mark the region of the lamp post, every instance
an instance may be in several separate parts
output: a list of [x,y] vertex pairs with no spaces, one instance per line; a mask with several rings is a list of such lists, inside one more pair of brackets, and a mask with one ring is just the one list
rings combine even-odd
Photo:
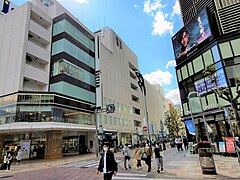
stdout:
[[149,139],[150,147],[152,147],[152,144],[150,134],[149,124],[148,117],[147,103],[146,100],[146,89],[143,76],[142,75],[139,70],[135,69],[134,72],[135,70],[135,75],[137,76],[138,80],[138,84],[143,94],[144,100],[144,105],[145,113],[146,121],[148,129],[148,137]]
[[[205,130],[206,130],[207,140],[209,142],[210,142],[209,139],[208,129],[206,121],[204,112],[201,100],[201,97],[199,93],[194,91],[188,94],[188,100],[190,104],[190,109],[191,115],[193,122],[195,130],[196,140],[198,144],[198,136],[196,130],[195,124],[194,122],[194,118],[193,114],[196,113],[201,113],[203,118]],[[199,125],[200,127],[200,124]]]

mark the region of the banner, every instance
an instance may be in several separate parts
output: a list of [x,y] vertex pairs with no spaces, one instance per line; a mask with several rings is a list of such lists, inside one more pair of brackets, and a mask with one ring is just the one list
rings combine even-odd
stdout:
[[188,130],[191,135],[195,135],[195,127],[193,123],[192,119],[187,119],[189,120],[185,120],[184,122]]
[[233,137],[229,137],[227,138],[226,139],[226,149],[227,153],[236,153],[235,148],[234,142],[234,138]]
[[219,152],[221,153],[225,153],[226,151],[225,142],[219,142]]

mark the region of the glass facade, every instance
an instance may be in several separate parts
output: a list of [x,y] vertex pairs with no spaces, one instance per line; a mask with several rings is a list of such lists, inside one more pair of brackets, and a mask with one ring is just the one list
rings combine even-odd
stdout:
[[78,108],[73,108],[61,107],[59,106],[61,103],[67,105],[68,103],[71,104],[76,104],[76,107],[78,102],[74,102],[74,100],[66,99],[62,98],[62,102],[59,101],[59,97],[57,95],[49,94],[17,94],[9,96],[0,98],[1,105],[0,108],[0,124],[7,124],[17,122],[52,122],[71,123],[75,124],[94,125],[94,119],[92,113],[83,112],[82,110],[75,110]]

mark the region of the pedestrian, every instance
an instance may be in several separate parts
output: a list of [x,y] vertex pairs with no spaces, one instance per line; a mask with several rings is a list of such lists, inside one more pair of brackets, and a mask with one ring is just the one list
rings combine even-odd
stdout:
[[118,166],[116,161],[115,160],[114,155],[110,150],[110,144],[107,142],[106,141],[103,145],[103,149],[104,153],[103,153],[99,162],[99,167],[98,165],[97,172],[95,173],[99,174],[99,172],[103,172],[104,174],[104,180],[112,180],[112,176],[117,173]]
[[[130,158],[131,160],[130,155],[130,150],[127,143],[126,145],[125,143],[125,146],[123,148],[124,164],[125,171],[126,170],[128,170],[128,168],[131,169],[130,162]],[[127,165],[128,163],[128,167],[127,169]]]
[[7,160],[7,170],[11,171],[10,170],[10,169],[12,162],[13,158],[10,151],[9,153],[8,151]]
[[187,140],[186,136],[184,136],[183,141],[185,150],[188,150],[188,138]]
[[4,152],[3,161],[3,162],[0,168],[0,170],[6,170],[7,169],[7,165],[8,157],[7,158],[8,154],[7,151],[5,154]]
[[182,150],[183,152],[182,144],[182,140],[180,136],[178,136],[177,138],[176,136],[175,143],[177,146],[178,151]]
[[146,153],[147,157],[146,156],[145,163],[146,163],[148,167],[148,171],[146,172],[151,172],[151,163],[152,151],[151,146],[150,148],[147,142],[144,148],[144,153]]
[[16,158],[17,162],[16,164],[20,164],[21,162],[22,156],[22,152],[20,148],[17,153],[17,154]]
[[155,153],[155,157],[157,165],[157,172],[160,173],[160,167],[162,172],[163,170],[163,151],[161,145],[159,146],[158,142],[155,146],[154,153]]
[[137,161],[137,170],[139,171],[141,168],[141,162],[142,150],[139,144],[137,144],[136,147],[133,157],[135,157]]

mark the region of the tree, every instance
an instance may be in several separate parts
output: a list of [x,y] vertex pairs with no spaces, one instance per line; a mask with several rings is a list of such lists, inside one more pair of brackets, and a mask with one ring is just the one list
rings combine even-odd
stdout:
[[179,135],[180,131],[184,129],[184,124],[181,120],[181,114],[178,109],[174,108],[171,108],[166,114],[165,119],[166,117],[165,122],[165,124],[168,129],[169,133],[170,138],[171,137],[174,137],[175,135]]
[[229,102],[233,111],[234,111],[235,117],[237,121],[238,125],[239,129],[240,127],[240,120],[237,106],[238,100],[240,96],[240,80],[236,78],[235,80],[236,90],[236,95],[234,98],[232,95],[229,88],[227,87],[219,87],[218,84],[218,80],[217,69],[216,65],[208,65],[203,72],[203,75],[206,77],[210,78],[212,85],[213,83],[214,88],[211,90],[215,93],[221,98]]

